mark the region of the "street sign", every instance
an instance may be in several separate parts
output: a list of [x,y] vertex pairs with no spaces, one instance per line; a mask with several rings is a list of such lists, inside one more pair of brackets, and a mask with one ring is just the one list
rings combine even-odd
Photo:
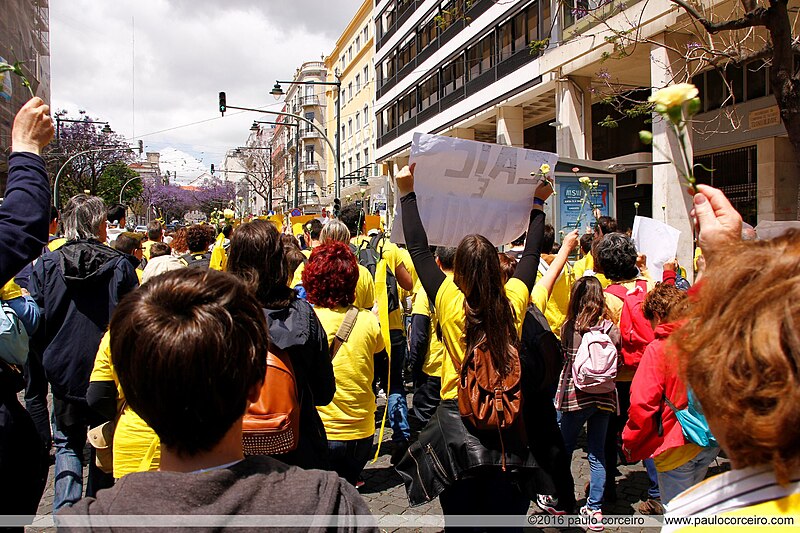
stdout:
[[303,215],[302,214],[302,212],[300,209],[296,208],[292,210],[290,214],[294,217]]

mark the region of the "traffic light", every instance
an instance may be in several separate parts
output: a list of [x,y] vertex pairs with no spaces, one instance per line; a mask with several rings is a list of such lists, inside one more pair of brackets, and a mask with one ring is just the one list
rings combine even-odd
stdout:
[[226,101],[226,93],[224,92],[219,92],[219,109],[222,115],[224,116],[224,114],[227,108]]
[[340,213],[341,207],[341,201],[338,197],[334,199],[333,211],[334,217],[338,218]]
[[215,172],[215,165],[212,163],[210,167],[210,171],[213,176]]
[[144,154],[143,153],[143,142],[144,141],[140,140],[138,142],[138,150],[140,155]]

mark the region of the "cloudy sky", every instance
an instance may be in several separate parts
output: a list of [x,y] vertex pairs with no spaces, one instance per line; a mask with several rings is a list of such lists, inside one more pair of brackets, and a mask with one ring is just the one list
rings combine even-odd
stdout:
[[50,26],[52,98],[53,109],[67,109],[73,117],[80,108],[99,120],[109,121],[113,130],[130,138],[143,139],[147,150],[156,151],[169,146],[202,157],[205,164],[220,163],[226,150],[244,143],[253,119],[262,118],[252,113],[228,112],[223,119],[217,110],[219,91],[227,91],[227,104],[279,110],[281,105],[268,93],[276,79],[291,79],[296,68],[306,61],[316,61],[331,52],[336,40],[362,2],[358,0],[113,0],[61,0],[50,3]]

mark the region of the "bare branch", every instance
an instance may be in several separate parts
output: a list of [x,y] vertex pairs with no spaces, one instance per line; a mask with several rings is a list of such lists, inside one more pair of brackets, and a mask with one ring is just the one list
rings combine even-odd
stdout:
[[[684,0],[670,0],[679,6],[693,18],[699,22],[709,33],[714,34],[724,31],[741,29],[767,25],[767,9],[759,6],[747,11],[742,18],[729,21],[721,22],[711,22],[705,17],[693,6],[688,3]],[[755,2],[745,2],[745,5],[750,4]]]

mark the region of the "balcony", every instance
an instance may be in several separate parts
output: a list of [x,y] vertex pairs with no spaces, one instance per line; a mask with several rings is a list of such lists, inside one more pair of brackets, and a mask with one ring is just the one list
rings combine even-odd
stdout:
[[320,137],[320,133],[313,129],[308,128],[310,129],[305,129],[301,130],[301,136],[303,140],[310,139],[315,139]]
[[308,95],[310,96],[305,96],[301,98],[301,105],[304,107],[316,106],[320,106],[320,98],[316,95]]
[[320,171],[320,163],[317,161],[310,161],[302,160],[301,163],[301,168],[303,172]]
[[627,9],[642,0],[568,0],[561,10],[563,14],[563,40],[582,33],[609,18]]
[[294,137],[289,137],[287,141],[286,146],[287,151],[292,152],[296,149]]

